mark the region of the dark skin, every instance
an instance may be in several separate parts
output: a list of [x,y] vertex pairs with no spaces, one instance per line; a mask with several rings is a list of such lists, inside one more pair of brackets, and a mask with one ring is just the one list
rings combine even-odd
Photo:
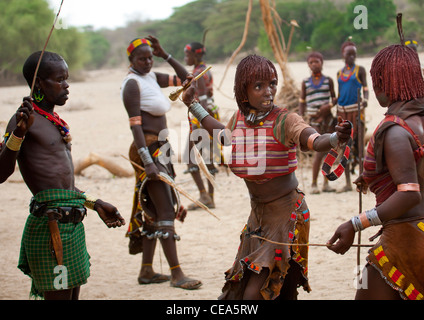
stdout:
[[[294,173],[281,176],[260,184],[250,181],[245,180],[245,182],[251,197],[257,199],[262,202],[267,202],[285,195],[291,192],[298,186],[298,182]],[[276,97],[278,81],[275,75],[268,79],[262,80],[254,78],[247,88],[248,99],[250,106],[260,112],[266,112],[274,107],[274,98]],[[262,272],[258,274],[249,271],[249,279],[244,292],[244,299],[262,299],[262,295],[260,294],[260,290],[269,272],[269,268],[263,268]],[[330,150],[331,146],[329,140],[330,134],[324,134],[315,139],[313,146],[314,151],[322,152]],[[341,143],[347,142],[350,137],[350,124],[343,122],[340,117],[339,123],[336,127],[337,135]],[[224,130],[225,126],[211,116],[207,116],[201,122],[203,127],[212,135],[214,129]],[[315,129],[310,127],[303,130],[300,137],[300,148],[307,151],[307,142],[310,135],[316,133]],[[184,103],[188,106],[192,103],[195,89],[192,85],[183,94],[182,98]]]
[[[207,203],[214,200],[209,196],[214,194],[214,188],[212,184],[208,181],[208,191],[209,195],[207,194],[201,175],[200,171],[192,172],[191,174],[200,192],[200,201],[203,203]],[[184,50],[185,58],[184,57],[185,63],[189,66],[193,66],[197,67],[203,60],[203,53],[196,53],[189,50]],[[207,89],[203,77],[196,81],[196,85],[197,95],[199,97],[207,94]],[[202,100],[200,103],[207,111],[206,104],[207,106],[206,100]],[[190,146],[189,151],[190,153],[194,143],[193,141],[189,141]],[[215,166],[209,164],[207,169],[211,169]],[[189,166],[193,164],[190,156],[189,161]]]
[[[411,135],[405,130],[399,126],[391,126],[387,131],[384,142],[384,159],[387,164],[389,171],[395,185],[406,183],[419,183],[421,191],[396,192],[380,205],[378,207],[377,212],[380,219],[383,223],[393,219],[424,216],[424,183],[422,170],[420,168],[422,160],[418,163],[416,163],[413,153],[417,146]],[[400,295],[388,285],[378,272],[372,267],[367,264],[368,289],[359,289],[356,295],[356,299],[386,299],[395,300],[400,299]],[[328,242],[330,244],[329,249],[339,254],[345,254],[350,248],[354,240],[355,234],[352,223],[348,221],[338,227],[334,234]],[[406,122],[418,136],[422,144],[424,141],[424,117],[416,116],[412,116],[406,119]],[[381,89],[374,87],[377,99],[382,107],[387,108],[393,103]],[[365,193],[368,187],[361,176],[354,182],[357,186],[357,191]]]
[[[124,104],[129,117],[142,116],[142,125],[135,125],[131,126],[132,134],[137,148],[146,147],[145,133],[149,133],[157,135],[163,130],[167,130],[166,116],[154,116],[147,112],[141,111],[140,107],[140,91],[136,80],[129,80],[124,88],[123,95]],[[171,193],[168,185],[158,179],[159,170],[154,163],[152,163],[144,166],[147,177],[151,180],[146,185],[147,189],[155,207],[157,214],[156,221],[175,220],[175,213],[171,198]],[[140,74],[146,74],[151,71],[153,64],[153,55],[166,59],[168,55],[161,46],[158,39],[152,36],[146,37],[152,44],[152,48],[148,46],[142,46],[138,47],[134,50],[129,58],[133,68]],[[150,240],[143,236],[143,251],[142,266],[139,276],[150,280],[156,274],[151,266],[156,246],[156,239]],[[161,244],[170,267],[179,265],[175,240],[172,235],[165,239],[161,238]],[[174,58],[170,58],[168,62],[174,69],[180,79],[184,80],[188,74],[184,67]],[[185,280],[194,282],[198,281],[186,278],[181,268],[176,268],[171,270],[171,282],[175,283]],[[158,83],[161,88],[168,87],[169,83],[169,74],[156,73]]]
[[[307,62],[309,67],[312,72],[312,80],[315,86],[320,83],[322,75],[323,62],[321,59],[311,56]],[[321,122],[331,111],[331,107],[335,104],[337,100],[335,96],[334,85],[333,79],[329,78],[330,93],[331,99],[331,103],[322,104],[316,117],[318,122],[321,117]],[[312,175],[312,188],[315,188],[317,191],[317,181],[322,161],[326,153],[319,152],[315,152],[313,160]],[[304,117],[306,110],[306,102],[299,102],[299,114]],[[302,82],[300,97],[301,99],[305,100],[306,96],[306,88],[304,82]],[[324,178],[324,191],[330,190],[328,186],[328,180]],[[316,129],[318,132],[318,128],[313,128]]]
[[[343,51],[343,58],[345,61],[345,66],[342,71],[346,74],[350,72],[355,64],[357,54],[357,50],[355,46],[346,46]],[[358,75],[359,80],[362,84],[362,90],[363,88],[362,96],[363,98],[361,103],[364,108],[367,107],[367,101],[369,97],[369,92],[366,88],[367,88],[367,83],[365,67],[359,66]],[[351,184],[350,173],[350,165],[348,161],[345,169],[346,185],[343,191],[348,191],[352,190]],[[339,95],[340,97],[340,92]]]
[[[21,105],[7,126],[7,132],[13,132],[16,137],[26,137],[19,151],[13,151],[6,147],[2,148],[0,155],[0,182],[3,183],[14,171],[17,161],[24,180],[33,195],[41,191],[49,189],[62,189],[79,191],[75,184],[73,163],[71,153],[71,144],[64,142],[63,138],[58,129],[44,117],[34,111],[32,105],[30,97],[25,97]],[[37,105],[46,112],[53,113],[56,105],[63,106],[66,102],[69,94],[68,75],[68,67],[65,61],[49,62],[49,73],[45,78],[36,77],[35,89],[44,94],[44,99]],[[118,227],[125,225],[125,221],[113,205],[98,199],[95,203],[94,209],[105,224],[110,228]],[[80,287],[74,289],[45,292],[45,299],[78,299]]]

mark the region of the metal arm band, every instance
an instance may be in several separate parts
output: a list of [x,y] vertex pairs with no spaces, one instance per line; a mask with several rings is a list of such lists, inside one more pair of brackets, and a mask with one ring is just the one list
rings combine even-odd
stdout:
[[140,156],[141,159],[144,165],[145,165],[153,163],[153,160],[148,149],[146,147],[142,147],[137,150],[137,151]]
[[359,215],[358,216],[354,216],[351,220],[355,232],[361,231],[370,226],[374,226],[381,225],[382,223],[378,216],[376,208],[372,208],[374,209],[367,210]]
[[415,183],[405,183],[403,184],[398,184],[397,187],[397,191],[402,192],[413,191],[420,192],[420,185]]
[[311,134],[308,138],[307,142],[307,146],[309,150],[313,150],[313,146],[314,142],[320,135],[319,133],[315,133]]
[[12,151],[19,151],[24,138],[20,138],[14,135],[14,133],[12,132],[6,143],[6,147]]
[[189,110],[195,118],[196,117],[199,122],[201,122],[204,118],[208,116],[209,114],[198,102],[194,102],[190,105]]
[[333,148],[336,148],[338,145],[339,139],[338,141],[337,133],[335,132],[333,132],[330,136],[329,140],[330,144]]

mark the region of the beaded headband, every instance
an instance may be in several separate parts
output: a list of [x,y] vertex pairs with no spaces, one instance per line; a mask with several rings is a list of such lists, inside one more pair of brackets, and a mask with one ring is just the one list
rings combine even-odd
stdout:
[[417,41],[413,40],[408,40],[403,43],[407,46],[411,44],[411,43],[415,45],[418,45]]
[[189,45],[191,44],[187,44],[185,47],[185,50],[194,52],[195,53],[203,53],[207,50],[203,47],[203,48],[194,49]]
[[129,57],[134,50],[134,49],[143,44],[146,44],[150,46],[151,47],[152,45],[150,41],[146,39],[142,39],[138,38],[138,39],[133,40],[130,44],[127,49],[127,54]]

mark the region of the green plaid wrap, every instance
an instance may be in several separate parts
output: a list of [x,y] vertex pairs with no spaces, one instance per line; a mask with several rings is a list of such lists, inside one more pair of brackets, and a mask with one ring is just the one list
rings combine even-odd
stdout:
[[[86,248],[84,227],[82,223],[58,223],[60,233],[63,246],[63,266],[57,266],[57,262],[52,252],[52,247],[50,233],[48,226],[48,218],[44,216],[40,217],[36,217],[30,213],[27,219],[22,238],[18,268],[32,279],[32,286],[30,295],[34,297],[43,297],[43,291],[50,291],[74,288],[86,283],[90,273],[90,257]],[[38,203],[46,203],[48,208],[53,208],[63,206],[82,207],[86,199],[84,195],[76,191],[56,189],[42,191],[33,197]]]

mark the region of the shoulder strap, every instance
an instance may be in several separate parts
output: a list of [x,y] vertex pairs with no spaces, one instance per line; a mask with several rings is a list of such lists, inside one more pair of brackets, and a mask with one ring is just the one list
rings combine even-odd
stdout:
[[383,122],[394,122],[394,123],[399,125],[409,132],[413,137],[418,146],[419,147],[423,146],[415,133],[405,121],[399,117],[395,115],[386,115],[385,120],[384,118]]

